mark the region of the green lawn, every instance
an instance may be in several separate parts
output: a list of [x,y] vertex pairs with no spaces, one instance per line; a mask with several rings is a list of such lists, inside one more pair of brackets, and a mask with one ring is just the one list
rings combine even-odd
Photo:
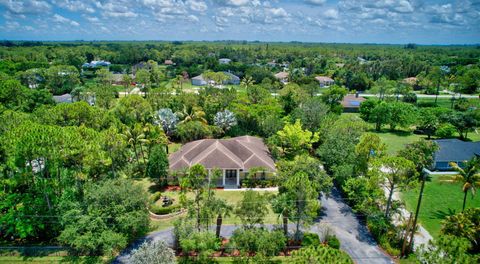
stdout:
[[[441,227],[441,221],[447,216],[456,212],[460,212],[462,208],[463,198],[463,193],[461,190],[461,184],[454,184],[440,181],[443,176],[439,175],[432,175],[432,178],[426,182],[425,188],[419,215],[419,221],[430,233],[434,238],[438,237]],[[416,189],[405,192],[402,196],[406,204],[408,210],[413,212],[415,212],[420,188],[419,185]],[[472,207],[480,207],[480,197],[476,195],[473,199],[470,193],[467,198],[467,208]]]
[[[451,108],[451,105],[452,103],[450,98],[438,98],[437,103],[438,106],[446,108]],[[475,99],[469,98],[468,101],[472,106],[475,106],[480,107],[480,101],[479,99]],[[420,102],[427,102],[431,103],[435,102],[435,98],[418,98],[417,103]]]
[[407,144],[417,141],[422,138],[426,138],[426,136],[411,133],[411,132],[400,131],[396,132],[389,132],[383,131],[379,132],[373,131],[369,131],[371,132],[378,135],[381,139],[387,146],[387,153],[392,155],[396,154],[399,150],[403,149]]

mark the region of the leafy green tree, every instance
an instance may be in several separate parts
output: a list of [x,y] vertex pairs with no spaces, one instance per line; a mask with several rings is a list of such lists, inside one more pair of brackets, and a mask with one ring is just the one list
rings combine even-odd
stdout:
[[440,125],[440,120],[435,111],[429,108],[425,108],[420,111],[418,129],[422,130],[428,137],[429,140],[436,132]]
[[300,241],[301,235],[300,226],[302,225],[306,226],[311,224],[317,215],[317,212],[320,207],[319,204],[316,183],[310,180],[308,174],[302,172],[298,172],[288,178],[282,186],[284,188],[285,194],[290,202],[291,209],[288,215],[289,218],[296,223],[296,228],[295,237],[297,241]]
[[323,93],[322,93],[321,97],[322,101],[330,107],[330,111],[334,113],[340,114],[341,113],[343,109],[340,103],[347,94],[347,89],[340,87],[336,86],[332,86],[330,89]]
[[235,209],[235,213],[240,219],[244,228],[250,229],[254,227],[259,224],[262,225],[265,217],[268,211],[266,196],[252,190],[248,190],[243,193],[243,197],[241,201],[237,205]]
[[383,191],[380,187],[380,178],[376,177],[367,177],[362,176],[358,177],[352,177],[346,180],[342,187],[343,190],[348,200],[349,204],[351,204],[354,211],[361,214],[373,216],[378,212],[379,205],[382,205],[385,199]]
[[296,156],[293,160],[280,160],[277,164],[277,175],[281,183],[288,180],[292,175],[299,173],[304,173],[308,175],[309,181],[313,182],[312,186],[316,187],[316,192],[321,193],[328,194],[330,191],[333,185],[331,177],[324,171],[320,169],[322,163],[317,159],[307,154],[305,154]]
[[307,263],[329,263],[348,264],[352,264],[354,263],[349,255],[339,249],[335,249],[330,247],[321,245],[317,247],[310,247],[302,248],[292,253],[292,258],[291,262],[296,264]]
[[359,112],[362,119],[367,122],[372,122],[373,117],[372,116],[373,111],[375,108],[380,102],[379,100],[372,99],[368,99],[360,104]]
[[380,158],[385,155],[386,145],[383,143],[378,135],[371,133],[366,133],[361,136],[360,141],[355,147],[355,152],[357,159],[357,167],[358,171],[364,175],[366,175],[368,171],[368,166],[374,158]]
[[155,145],[152,149],[148,159],[147,167],[146,171],[148,176],[152,178],[156,179],[157,183],[163,186],[167,184],[168,170],[169,166],[168,159],[167,155],[165,151],[165,147],[161,145]]
[[[189,214],[194,216],[196,220],[196,229],[200,232],[202,216],[203,200],[205,199],[204,194],[207,190],[207,177],[208,173],[204,166],[200,164],[196,164],[189,168],[183,177],[180,178],[180,185],[182,188],[182,195],[181,202],[185,205],[192,208],[189,210]],[[192,201],[188,201],[186,197],[186,192],[189,188],[192,191],[193,195]]]
[[206,125],[203,123],[199,121],[193,121],[191,122],[183,123],[178,125],[177,127],[176,134],[178,138],[180,138],[181,142],[185,143],[191,141],[212,137],[213,133],[212,129],[213,127]]
[[129,180],[119,179],[110,179],[98,183],[88,184],[85,186],[84,197],[82,200],[67,200],[66,208],[61,219],[61,223],[64,228],[58,239],[61,243],[72,247],[82,252],[93,254],[113,254],[124,248],[127,244],[139,236],[144,234],[148,229],[149,224],[148,213],[145,205],[147,202],[147,196],[143,189]]
[[320,158],[324,164],[327,171],[331,172],[337,166],[351,164],[355,164],[355,146],[358,144],[361,134],[368,128],[365,122],[359,118],[354,116],[340,116],[333,124],[329,123],[327,129],[323,134],[324,141],[317,150],[316,153]]
[[170,248],[168,246],[164,241],[145,241],[139,248],[132,251],[130,260],[129,261],[133,264],[142,264],[146,263],[157,264],[172,264],[176,263],[176,259],[174,251]]
[[405,128],[407,128],[411,125],[415,123],[417,117],[416,112],[414,108],[411,104],[400,102],[389,103],[389,114],[387,114],[389,118],[387,122],[389,125],[391,130],[394,130],[398,126]]
[[292,112],[295,108],[299,106],[301,102],[303,102],[307,96],[306,92],[298,85],[294,83],[290,83],[286,85],[285,84],[284,88],[279,91],[280,99],[280,101],[283,106],[284,111],[288,114]]
[[79,74],[78,70],[73,66],[58,65],[60,66],[53,66],[47,69],[45,73],[45,77],[46,81],[45,85],[48,90],[52,91],[52,93],[57,95],[61,94],[68,93],[73,90],[74,87],[80,83]]
[[480,252],[480,208],[470,208],[462,212],[448,217],[443,221],[442,230],[442,234],[454,236],[460,238],[465,238],[469,240],[473,246],[472,250],[477,254]]
[[389,217],[392,201],[393,193],[398,190],[403,190],[411,187],[415,183],[414,179],[416,174],[415,166],[413,162],[402,157],[391,157],[387,156],[382,158],[375,161],[373,165],[372,173],[379,175],[383,178],[384,182],[385,183],[381,183],[388,192],[388,197],[385,212],[385,217]]
[[325,104],[317,97],[314,98],[311,98],[307,100],[294,110],[292,115],[294,119],[299,119],[306,129],[317,132],[329,111],[329,107]]
[[471,192],[473,197],[476,193],[476,189],[479,184],[480,186],[480,163],[479,159],[475,157],[472,160],[463,162],[462,166],[452,161],[449,165],[459,174],[448,176],[444,176],[443,181],[447,182],[458,183],[462,183],[462,191],[464,195],[462,210],[463,211],[465,210],[467,194]]
[[255,104],[260,103],[265,100],[265,99],[270,97],[270,95],[269,91],[262,86],[260,85],[251,85],[246,88],[247,92],[248,99],[249,99],[251,103]]
[[415,164],[416,169],[418,173],[422,172],[423,168],[431,168],[434,163],[434,156],[439,147],[435,142],[423,140],[422,139],[412,143],[407,144],[405,148],[399,151],[398,155],[407,159],[411,161]]
[[145,123],[150,121],[152,113],[152,109],[149,103],[145,99],[138,95],[128,95],[130,96],[123,97],[118,101],[117,105],[113,109],[113,113],[119,118],[121,122],[128,126],[132,126],[136,123]]
[[[286,238],[281,232],[277,231],[269,231],[263,228],[240,228],[235,230],[232,235],[230,243],[232,247],[239,250],[241,254],[249,259],[252,253],[264,257],[268,260],[270,257],[278,255],[282,251],[286,245]],[[253,259],[254,262],[259,259]]]
[[281,156],[285,156],[291,158],[295,157],[295,156],[309,151],[312,149],[312,145],[319,140],[318,133],[303,129],[300,120],[296,120],[294,124],[286,124],[283,129],[277,132],[276,135],[272,136],[269,140],[277,149]]
[[390,122],[392,118],[392,113],[391,108],[389,104],[385,102],[381,102],[372,110],[369,121],[375,123],[375,130],[379,132],[382,128],[382,126]]
[[421,245],[419,250],[417,250],[417,258],[421,263],[436,264],[468,263],[478,263],[479,259],[478,256],[467,253],[471,246],[469,242],[466,238],[457,237],[453,236],[440,236],[437,240],[432,240],[426,245]]

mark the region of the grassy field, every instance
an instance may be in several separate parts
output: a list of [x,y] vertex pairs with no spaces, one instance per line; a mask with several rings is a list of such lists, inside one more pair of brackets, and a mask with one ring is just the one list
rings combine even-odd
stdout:
[[[438,98],[437,103],[438,106],[446,108],[451,108],[452,102],[450,98]],[[469,103],[473,106],[480,107],[480,100],[478,99],[467,99]],[[422,102],[426,102],[431,103],[435,102],[435,98],[418,98],[417,103]]]
[[414,134],[410,132],[398,131],[400,132],[388,132],[384,131],[380,132],[372,131],[371,132],[378,135],[381,139],[387,146],[387,153],[391,155],[392,155],[396,154],[399,150],[403,149],[407,144],[417,141],[422,138],[426,138],[426,136]]
[[[426,182],[425,188],[419,215],[419,221],[429,232],[435,239],[440,233],[442,219],[448,216],[461,211],[463,200],[463,193],[461,190],[461,184],[457,183],[454,184],[440,181],[443,176],[439,175],[432,175],[432,178]],[[415,189],[403,193],[402,197],[406,204],[408,210],[414,212],[416,208],[420,186]],[[480,197],[478,196],[472,197],[469,193],[467,200],[466,207],[480,207]]]

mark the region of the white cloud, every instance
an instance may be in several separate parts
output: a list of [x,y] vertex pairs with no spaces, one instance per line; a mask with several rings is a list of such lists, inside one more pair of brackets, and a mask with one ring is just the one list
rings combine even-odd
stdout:
[[86,2],[87,1],[73,0],[54,0],[53,3],[62,8],[64,8],[70,11],[77,12],[95,13],[95,9],[90,5],[84,2]]
[[34,0],[25,0],[19,1],[5,0],[1,0],[0,5],[3,6],[9,11],[16,14],[40,14],[45,13],[50,11],[51,7],[48,3],[44,1]]
[[58,14],[54,14],[54,16],[52,18],[53,21],[60,24],[69,24],[73,26],[78,27],[80,25],[79,23],[75,21],[64,17]]
[[186,4],[191,10],[199,12],[205,12],[208,8],[206,3],[202,1],[187,0]]
[[217,4],[221,5],[234,6],[243,6],[247,5],[252,1],[248,0],[214,0]]
[[334,9],[327,9],[324,13],[325,18],[333,19],[337,19],[339,18],[339,14],[338,10]]

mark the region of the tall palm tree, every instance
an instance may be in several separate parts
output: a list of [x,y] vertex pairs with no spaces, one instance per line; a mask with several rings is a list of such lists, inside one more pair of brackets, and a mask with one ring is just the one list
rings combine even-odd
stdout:
[[187,123],[191,121],[198,121],[204,124],[208,124],[207,120],[205,118],[205,113],[200,107],[194,106],[188,106],[188,108],[185,104],[182,110],[183,111],[178,112],[177,114],[182,121],[179,122],[179,124]]
[[442,181],[451,182],[458,182],[462,183],[462,190],[464,193],[464,197],[463,201],[462,212],[464,211],[466,204],[466,198],[469,191],[471,192],[473,197],[476,193],[477,186],[480,186],[480,159],[476,157],[469,161],[465,161],[463,168],[456,163],[451,161],[450,165],[454,170],[458,172],[458,174],[451,176],[447,176],[448,178]]

